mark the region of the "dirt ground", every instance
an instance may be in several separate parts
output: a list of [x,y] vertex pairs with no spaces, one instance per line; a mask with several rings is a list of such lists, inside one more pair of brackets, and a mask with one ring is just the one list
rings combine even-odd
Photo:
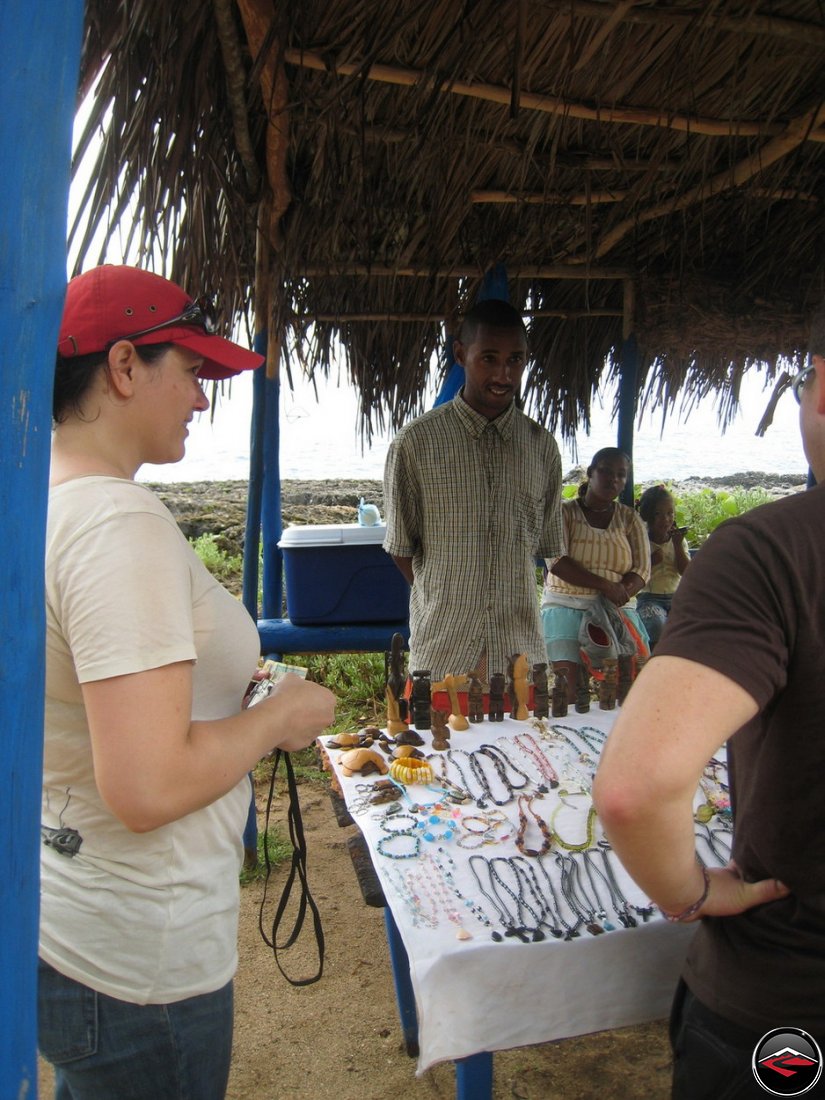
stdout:
[[[322,917],[327,950],[322,981],[303,988],[292,987],[281,974],[258,929],[263,886],[256,882],[242,888],[233,1063],[226,1100],[449,1100],[456,1095],[453,1064],[439,1065],[417,1078],[415,1060],[407,1055],[397,1012],[382,910],[365,906],[345,841],[358,827],[338,827],[327,790],[302,783],[300,795],[308,853],[308,881]],[[670,1069],[665,1022],[660,1022],[532,1047],[500,1052],[494,1056],[494,1100],[665,1100],[669,1095]],[[300,978],[314,972],[316,959],[309,918],[298,944],[279,958],[290,977]],[[272,874],[263,922],[271,940],[271,925],[287,870],[283,865]],[[52,1095],[52,1075],[45,1062],[40,1066],[40,1097]],[[267,791],[258,790],[259,822],[262,827]],[[276,819],[281,821],[286,802],[281,798]],[[293,927],[288,913],[282,930]],[[489,1010],[496,1011],[493,994]]]

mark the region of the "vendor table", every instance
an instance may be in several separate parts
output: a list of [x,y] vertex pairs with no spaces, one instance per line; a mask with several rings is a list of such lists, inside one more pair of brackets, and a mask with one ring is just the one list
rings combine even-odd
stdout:
[[[666,922],[630,879],[605,841],[588,792],[598,753],[616,712],[595,710],[544,720],[484,722],[450,735],[450,753],[432,753],[435,782],[399,788],[399,805],[368,803],[379,776],[343,775],[339,751],[327,749],[334,773],[351,814],[363,833],[387,902],[386,919],[402,1022],[407,1039],[417,1029],[419,1073],[445,1059],[457,1062],[457,1095],[479,1100],[491,1096],[492,1052],[645,1022],[666,1015],[694,926]],[[714,800],[723,807],[726,777],[720,764],[697,793],[698,851],[708,866],[726,862],[730,845],[725,810],[709,818]],[[441,773],[486,805],[448,803],[439,787]],[[527,825],[520,850],[516,845],[520,810]],[[543,898],[547,900],[545,923],[538,925]],[[421,752],[431,754],[428,731]],[[446,809],[427,811],[439,798]],[[523,931],[505,933],[517,920]],[[549,850],[537,856],[551,833]]]

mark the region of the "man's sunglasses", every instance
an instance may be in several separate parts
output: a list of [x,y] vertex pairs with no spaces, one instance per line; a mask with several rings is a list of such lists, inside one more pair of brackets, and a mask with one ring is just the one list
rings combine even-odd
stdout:
[[111,341],[108,345],[109,348],[121,340],[133,340],[158,331],[180,325],[187,325],[201,328],[207,336],[216,334],[218,329],[212,300],[206,296],[202,296],[189,304],[180,314],[139,331],[128,334]]
[[813,365],[809,363],[799,371],[793,379],[791,385],[792,391],[798,404],[801,404],[801,390],[815,369]]

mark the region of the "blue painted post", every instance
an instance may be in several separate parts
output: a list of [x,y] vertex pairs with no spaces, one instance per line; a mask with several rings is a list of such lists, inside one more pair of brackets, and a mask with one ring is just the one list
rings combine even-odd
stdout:
[[277,618],[282,616],[282,553],[277,544],[281,537],[282,529],[279,454],[279,435],[280,380],[277,376],[264,378],[265,399],[263,420],[264,424],[264,468],[262,526],[263,554],[263,585],[262,606],[264,618]]
[[4,516],[3,583],[0,587],[0,699],[0,773],[4,790],[0,800],[0,928],[0,1097],[36,1096],[36,968],[39,898],[38,866],[44,679],[44,593],[43,568],[54,356],[66,282],[66,235],[71,138],[83,18],[83,0],[67,0],[59,4],[32,4],[27,0],[5,0],[0,6],[0,36],[5,60],[0,70],[0,275],[0,409],[4,410],[0,446],[0,514]]
[[[262,367],[253,372],[253,402],[250,432],[250,470],[243,558],[243,602],[250,616],[257,621],[258,617],[259,554],[261,538],[262,506],[264,487],[264,452],[266,384],[266,368]],[[261,355],[266,355],[267,335],[266,329],[255,336],[253,347]]]
[[[634,431],[639,360],[638,346],[633,329],[634,289],[631,280],[626,280],[624,284],[624,300],[623,337],[620,360],[618,417],[617,446],[632,458],[633,454]],[[621,497],[622,502],[630,506],[634,504],[634,482],[632,467]]]

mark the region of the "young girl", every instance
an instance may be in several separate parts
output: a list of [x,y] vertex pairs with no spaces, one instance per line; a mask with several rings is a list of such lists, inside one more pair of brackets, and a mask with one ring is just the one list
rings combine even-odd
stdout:
[[686,529],[675,526],[675,513],[673,497],[662,484],[648,488],[642,495],[637,506],[641,518],[646,524],[650,541],[652,571],[649,583],[637,596],[637,610],[649,633],[651,650],[660,636],[668,615],[674,593],[689,562],[685,539]]

